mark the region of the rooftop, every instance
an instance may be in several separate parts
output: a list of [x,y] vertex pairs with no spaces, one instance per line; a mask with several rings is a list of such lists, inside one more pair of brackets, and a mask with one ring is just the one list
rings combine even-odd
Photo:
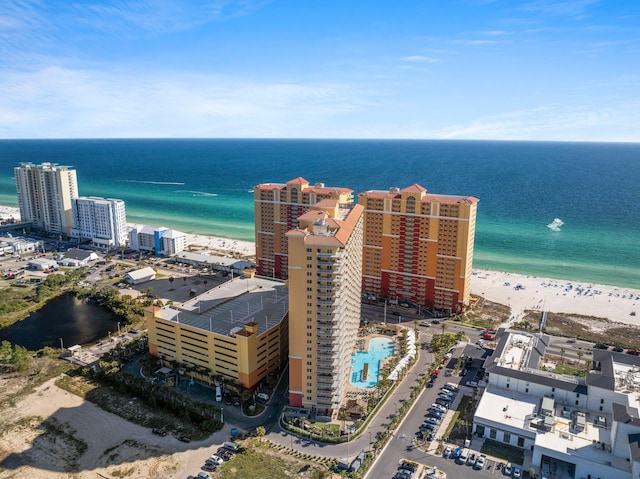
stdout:
[[259,277],[253,278],[238,277],[214,288],[180,305],[164,306],[158,313],[159,318],[175,322],[218,334],[230,336],[233,329],[244,325],[250,322],[256,322],[260,334],[281,322],[288,310],[288,290],[284,282]]

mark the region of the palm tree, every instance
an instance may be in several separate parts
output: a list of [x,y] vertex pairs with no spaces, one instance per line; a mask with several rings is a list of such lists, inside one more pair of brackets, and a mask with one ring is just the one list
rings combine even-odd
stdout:
[[168,279],[168,280],[170,283],[170,290],[173,290],[172,285],[174,280],[173,276],[170,276]]
[[255,431],[256,437],[258,437],[260,441],[261,442],[262,442],[262,438],[266,435],[266,429],[262,426],[258,426]]
[[444,334],[446,327],[447,329],[447,324],[444,322],[442,322],[441,326],[442,330],[442,334]]
[[562,347],[560,351],[561,353],[561,364],[564,364],[564,356],[566,351],[564,347]]

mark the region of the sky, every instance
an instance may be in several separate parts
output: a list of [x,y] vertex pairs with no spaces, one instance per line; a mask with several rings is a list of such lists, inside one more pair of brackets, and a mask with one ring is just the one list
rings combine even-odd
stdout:
[[609,141],[640,142],[640,2],[631,0],[110,0],[0,0],[0,139],[47,138],[372,138]]

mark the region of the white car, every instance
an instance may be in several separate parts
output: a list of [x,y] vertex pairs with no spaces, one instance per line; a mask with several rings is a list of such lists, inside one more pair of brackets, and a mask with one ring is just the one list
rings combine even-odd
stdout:
[[473,467],[474,469],[479,470],[483,469],[485,466],[486,458],[483,454],[476,459],[474,466],[473,464]]
[[478,382],[474,381],[468,381],[467,380],[466,385],[473,388],[477,388],[478,386]]
[[268,395],[264,393],[257,393],[256,397],[260,400],[265,402],[269,400],[269,395]]
[[214,462],[220,465],[224,463],[224,461],[222,458],[215,454],[212,454],[209,459]]
[[444,451],[443,453],[443,457],[445,458],[449,458],[452,455],[453,451],[452,447],[451,446],[447,446]]
[[513,476],[512,476],[514,479],[518,479],[522,477],[522,471],[520,467],[516,466],[513,469]]

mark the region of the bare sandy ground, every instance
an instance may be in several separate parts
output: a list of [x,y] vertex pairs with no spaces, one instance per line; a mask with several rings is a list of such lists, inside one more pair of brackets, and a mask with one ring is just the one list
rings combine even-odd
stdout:
[[33,477],[45,479],[119,477],[138,478],[185,478],[189,475],[196,475],[201,465],[230,434],[230,425],[204,441],[185,444],[170,435],[163,437],[153,435],[149,429],[131,423],[55,386],[55,380],[50,380],[8,410],[4,410],[0,422],[4,433],[0,438],[0,478]]

